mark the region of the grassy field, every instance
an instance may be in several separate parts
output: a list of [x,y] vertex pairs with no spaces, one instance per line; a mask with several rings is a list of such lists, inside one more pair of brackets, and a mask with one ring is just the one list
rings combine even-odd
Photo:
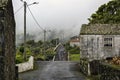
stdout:
[[70,54],[70,61],[80,61],[80,54]]

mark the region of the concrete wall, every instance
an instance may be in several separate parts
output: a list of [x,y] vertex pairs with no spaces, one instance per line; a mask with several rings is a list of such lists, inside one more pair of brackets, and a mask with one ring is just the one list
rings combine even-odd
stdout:
[[[113,57],[117,55],[117,56],[120,55],[120,35],[80,35],[80,43],[81,53],[80,51],[81,55],[82,58],[97,59],[102,59],[108,57]],[[112,44],[112,48],[105,48],[104,45],[104,37],[109,37],[113,39],[112,42],[113,46]]]
[[18,72],[22,72],[26,71],[31,70],[34,68],[34,58],[31,56],[28,61],[28,62],[17,64],[15,65],[18,66]]

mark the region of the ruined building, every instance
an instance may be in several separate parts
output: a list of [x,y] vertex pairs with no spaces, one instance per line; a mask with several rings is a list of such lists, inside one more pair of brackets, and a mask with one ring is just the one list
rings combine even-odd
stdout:
[[80,36],[80,43],[81,53],[80,51],[81,55],[81,58],[88,58],[93,60],[94,59],[105,59],[109,57],[120,56],[120,24],[93,24],[89,25],[83,25],[81,29]]
[[12,0],[0,0],[0,80],[15,80],[15,24],[13,11]]

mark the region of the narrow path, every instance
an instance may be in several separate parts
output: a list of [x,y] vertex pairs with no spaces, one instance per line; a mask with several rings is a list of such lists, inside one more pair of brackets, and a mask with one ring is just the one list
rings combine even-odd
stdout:
[[38,69],[34,71],[30,71],[25,73],[21,73],[19,76],[21,80],[85,80],[85,77],[80,73],[78,69],[79,69],[77,64],[78,64],[77,62],[73,62],[61,61],[58,61],[54,62],[37,62],[38,66]]
[[56,48],[56,53],[54,61],[67,61],[68,59],[68,53],[66,51],[64,46],[60,43],[60,45],[59,43],[57,47]]

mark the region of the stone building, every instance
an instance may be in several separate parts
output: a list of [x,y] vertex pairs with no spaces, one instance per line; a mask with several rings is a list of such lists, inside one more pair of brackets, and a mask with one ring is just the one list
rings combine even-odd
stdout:
[[0,0],[0,80],[14,80],[16,79],[15,74],[15,24],[13,10],[12,4],[12,0]]
[[118,24],[92,24],[90,25],[82,25],[82,27],[80,33],[80,43],[81,53],[80,51],[81,55],[81,58],[98,59],[105,59],[109,57],[120,56],[120,25]]

